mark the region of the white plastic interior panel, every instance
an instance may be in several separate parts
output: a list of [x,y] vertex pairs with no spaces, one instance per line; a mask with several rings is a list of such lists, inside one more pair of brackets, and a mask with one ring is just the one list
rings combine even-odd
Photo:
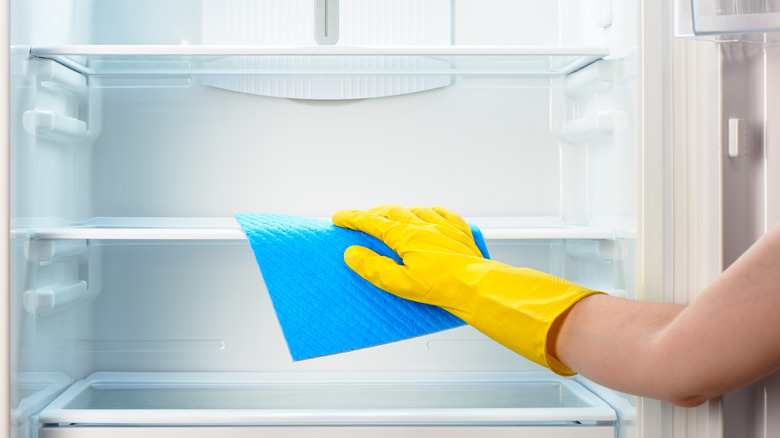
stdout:
[[108,425],[165,425],[176,424],[199,425],[235,424],[250,425],[453,424],[533,425],[568,422],[570,426],[589,426],[609,424],[617,419],[613,409],[578,383],[549,374],[503,374],[401,373],[292,375],[278,374],[220,374],[96,373],[70,387],[40,414],[40,423]]
[[[206,45],[266,45],[289,46],[333,45],[352,46],[393,45],[447,45],[451,43],[451,0],[418,1],[414,0],[383,0],[368,2],[357,0],[312,1],[308,0],[274,0],[259,2],[240,0],[208,0],[203,3],[203,30],[202,43]],[[408,76],[372,78],[354,76],[336,77],[306,76],[262,76],[237,76],[205,79],[210,85],[241,92],[280,97],[308,99],[348,99],[377,97],[421,91],[449,85],[451,79],[447,76],[417,78]],[[410,59],[360,58],[351,57],[340,60],[341,67],[347,69],[386,70],[388,66],[415,69],[410,63],[421,62],[429,64],[428,68],[448,69],[448,62],[432,59]],[[277,58],[272,61],[281,70],[295,68],[302,61]],[[236,67],[251,66],[251,61],[235,59]]]
[[[203,22],[202,45],[277,45],[284,46],[339,45],[351,46],[364,45],[447,45],[451,43],[452,33],[451,0],[379,0],[368,2],[357,0],[312,1],[308,0],[265,0],[260,2],[243,0],[204,0],[202,4]],[[336,37],[326,42],[319,42],[323,35],[316,34],[328,28],[318,26],[317,18],[324,20],[331,12],[336,15],[335,26],[329,30]],[[324,12],[318,14],[317,8],[324,8]]]

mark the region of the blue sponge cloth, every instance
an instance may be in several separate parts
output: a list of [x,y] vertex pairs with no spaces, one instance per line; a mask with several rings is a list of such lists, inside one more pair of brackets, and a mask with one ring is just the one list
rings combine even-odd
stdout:
[[[353,245],[365,246],[400,263],[400,258],[381,241],[365,233],[337,227],[327,220],[276,214],[235,214],[236,218],[246,234],[260,269],[293,360],[300,360],[373,346],[427,334],[463,325],[463,321],[441,308],[406,300],[383,291],[362,278],[349,268],[342,259],[346,248]],[[471,226],[475,241],[486,258],[488,254],[480,229]]]

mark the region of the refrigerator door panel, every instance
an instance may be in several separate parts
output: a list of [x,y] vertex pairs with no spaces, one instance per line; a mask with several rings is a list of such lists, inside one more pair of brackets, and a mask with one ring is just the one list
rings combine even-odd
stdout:
[[[724,101],[721,122],[741,118],[748,126],[744,139],[744,153],[731,155],[726,152],[723,157],[724,189],[724,241],[723,266],[727,267],[769,229],[780,221],[780,201],[777,176],[780,171],[777,156],[780,145],[777,134],[780,119],[776,101],[780,98],[778,74],[780,62],[780,51],[776,42],[780,34],[760,35],[761,45],[751,41],[729,43],[720,49],[723,77],[722,94]],[[751,437],[771,436],[780,432],[774,419],[780,406],[776,394],[780,388],[777,375],[771,375],[747,387],[724,396],[724,437],[746,436]],[[723,131],[730,132],[730,127],[723,126]]]
[[[734,261],[778,220],[778,183],[777,140],[778,112],[775,103],[778,98],[777,64],[780,23],[780,4],[773,2],[734,1],[676,1],[676,32],[679,36],[694,37],[699,41],[690,44],[700,61],[688,69],[698,75],[698,83],[692,96],[692,106],[698,114],[691,117],[698,141],[684,143],[685,147],[698,151],[699,161],[690,168],[705,168],[702,181],[711,188],[700,193],[692,192],[704,214],[694,221],[707,243],[699,243],[697,272],[683,281],[695,286],[682,301],[687,302]],[[777,378],[773,375],[710,402],[688,417],[688,424],[696,424],[696,431],[700,436],[749,437],[771,436],[777,433],[777,425],[771,419],[777,410]]]

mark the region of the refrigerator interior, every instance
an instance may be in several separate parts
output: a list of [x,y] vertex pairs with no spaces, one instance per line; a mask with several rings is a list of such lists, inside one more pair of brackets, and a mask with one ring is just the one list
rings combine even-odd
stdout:
[[[614,436],[616,427],[630,435],[634,399],[598,388],[582,379],[560,379],[467,327],[344,354],[292,362],[250,248],[231,215],[241,212],[268,212],[327,218],[337,210],[386,204],[447,206],[482,228],[493,259],[545,271],[614,295],[636,297],[637,148],[636,15],[634,2],[586,1],[346,1],[39,0],[11,2],[11,336],[13,431],[19,437],[77,435],[115,433],[123,425],[252,425],[269,434],[280,432],[271,426],[353,426],[345,435],[372,425],[394,425],[396,433],[417,426],[481,428],[483,436],[522,433],[538,436]],[[182,399],[195,404],[176,408]]]

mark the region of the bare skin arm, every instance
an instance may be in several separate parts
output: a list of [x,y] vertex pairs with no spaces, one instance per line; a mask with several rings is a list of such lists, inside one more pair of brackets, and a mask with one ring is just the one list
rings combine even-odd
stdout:
[[681,406],[696,406],[711,398],[753,382],[780,368],[780,224],[777,224],[689,305],[660,304],[628,300],[602,295],[589,296],[574,306],[561,322],[553,353],[567,365],[593,381],[621,391],[665,400]]

